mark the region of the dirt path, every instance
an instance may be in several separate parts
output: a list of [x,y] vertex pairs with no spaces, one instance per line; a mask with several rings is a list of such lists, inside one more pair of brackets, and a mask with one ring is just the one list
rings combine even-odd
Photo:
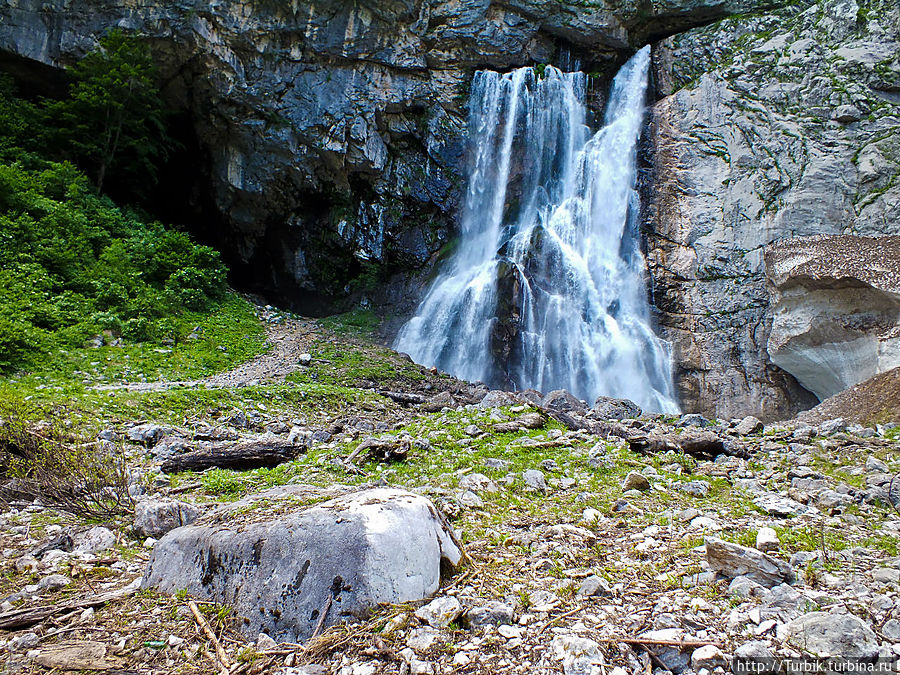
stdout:
[[314,321],[284,317],[283,323],[267,325],[267,344],[270,350],[228,371],[200,379],[193,380],[140,382],[98,386],[94,389],[106,391],[117,390],[142,392],[151,391],[163,391],[175,388],[194,388],[203,386],[209,388],[225,388],[249,386],[260,383],[282,380],[288,375],[299,369],[299,358],[301,354],[308,353],[320,330]]

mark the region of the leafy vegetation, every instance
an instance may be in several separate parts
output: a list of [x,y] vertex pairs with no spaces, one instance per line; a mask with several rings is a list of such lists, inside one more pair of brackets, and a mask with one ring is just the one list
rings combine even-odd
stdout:
[[[16,96],[10,79],[0,79],[0,372],[63,370],[66,381],[92,361],[119,365],[116,375],[161,376],[177,371],[182,376],[203,375],[261,351],[261,330],[249,305],[227,294],[225,268],[216,250],[194,243],[187,234],[153,221],[131,209],[121,208],[99,192],[111,175],[148,185],[155,181],[154,168],[169,146],[153,65],[147,46],[115,29],[102,38],[98,49],[73,67],[69,97],[54,101],[26,101]],[[216,315],[235,319],[239,336],[230,335],[228,325],[214,325]],[[84,346],[121,348],[122,354],[86,354]],[[178,348],[188,339],[194,344]],[[84,171],[96,178],[93,184]]]

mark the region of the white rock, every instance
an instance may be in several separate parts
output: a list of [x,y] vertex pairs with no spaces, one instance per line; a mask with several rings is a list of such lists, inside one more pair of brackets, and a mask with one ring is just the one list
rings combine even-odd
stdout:
[[[112,547],[116,542],[116,537],[114,533],[106,527],[96,526],[85,532],[80,533],[73,536],[74,552],[79,553],[95,554],[106,550]],[[44,558],[46,563],[46,554]]]
[[333,623],[348,615],[360,615],[377,604],[415,602],[435,593],[439,586],[442,561],[453,567],[462,556],[432,503],[422,496],[387,487],[365,490],[310,506],[298,506],[295,495],[310,495],[308,486],[293,485],[266,492],[266,509],[252,509],[242,516],[241,528],[234,527],[235,514],[257,503],[250,498],[218,508],[201,522],[172,530],[155,545],[141,586],[172,593],[183,589],[195,597],[227,603],[248,620],[241,628],[254,639],[261,631],[280,642],[297,642],[310,638],[326,593],[335,592],[335,601],[326,621]]
[[442,596],[433,600],[415,611],[415,616],[430,625],[437,628],[445,628],[462,614],[462,607],[458,599],[452,596]]
[[724,668],[728,666],[728,660],[722,651],[717,647],[713,645],[706,645],[694,650],[691,656],[691,665],[696,670],[703,668],[710,670],[720,667]]
[[767,527],[763,527],[757,532],[756,541],[756,548],[763,553],[773,552],[779,550],[780,544],[777,533],[773,528]]

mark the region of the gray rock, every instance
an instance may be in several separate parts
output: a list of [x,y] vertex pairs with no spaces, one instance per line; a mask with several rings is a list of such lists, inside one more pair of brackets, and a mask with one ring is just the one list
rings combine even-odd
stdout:
[[866,459],[865,467],[866,471],[874,473],[880,473],[887,474],[890,470],[886,463],[871,455]]
[[139,536],[159,538],[171,530],[194,522],[200,514],[200,509],[195,505],[174,500],[149,498],[138,502],[135,508],[134,528]]
[[734,650],[734,661],[732,665],[733,672],[753,672],[762,675],[769,675],[779,672],[780,666],[777,662],[772,652],[764,641],[757,640],[743,643]]
[[508,392],[497,390],[490,390],[477,405],[478,408],[485,409],[497,408],[517,405],[518,401],[514,396]]
[[889,619],[882,627],[881,632],[889,640],[896,642],[900,641],[900,620],[894,619]]
[[63,575],[58,574],[54,574],[42,578],[38,583],[38,589],[42,591],[54,591],[65,587],[71,584],[71,579]]
[[591,416],[600,419],[613,419],[617,420],[641,417],[642,409],[635,403],[627,399],[620,399],[601,396],[596,399],[593,407],[591,410]]
[[522,476],[525,482],[526,490],[535,491],[542,493],[546,493],[547,487],[545,476],[541,471],[530,469],[523,472]]
[[716,668],[726,668],[730,663],[725,655],[718,647],[711,645],[705,645],[694,650],[691,656],[691,665],[694,670],[698,671],[702,668],[712,671]]
[[496,458],[487,458],[483,461],[486,468],[496,470],[507,470],[511,466],[511,462],[507,460]]
[[[241,629],[252,638],[262,632],[283,643],[307,640],[329,595],[334,599],[326,620],[328,626],[348,616],[361,616],[375,604],[419,601],[438,590],[442,560],[452,566],[458,563],[461,555],[434,507],[426,498],[396,489],[378,488],[351,494],[306,508],[298,507],[290,491],[261,493],[270,495],[263,501],[246,501],[220,508],[196,523],[170,531],[155,546],[141,586],[171,593],[182,589],[199,598],[230,604],[246,620]],[[241,528],[233,527],[235,508],[241,512]]]
[[126,436],[130,441],[144,445],[146,447],[153,447],[164,436],[171,434],[174,431],[170,428],[154,424],[141,424],[130,427],[126,432]]
[[768,593],[765,587],[760,584],[756,581],[746,576],[737,576],[730,582],[728,590],[730,596],[739,599],[747,599],[751,597],[762,597]]
[[759,495],[753,500],[755,505],[768,514],[780,517],[793,517],[817,512],[815,508],[803,504],[778,493],[770,492],[766,492]]
[[111,548],[116,542],[116,537],[114,533],[106,527],[96,526],[84,532],[73,535],[74,551],[78,553],[96,554]]
[[843,418],[833,418],[835,419],[828,420],[819,424],[819,430],[822,435],[832,435],[844,431],[846,428],[846,424]]
[[706,543],[706,557],[711,569],[720,572],[727,577],[733,579],[740,576],[745,576],[767,588],[771,588],[786,581],[791,582],[796,578],[790,566],[785,562],[769,556],[754,549],[717,539],[709,539]]
[[647,478],[643,474],[633,471],[628,473],[623,481],[622,486],[625,491],[633,490],[646,491],[650,489],[650,484]]
[[826,490],[817,495],[815,500],[816,506],[825,511],[837,511],[850,504],[856,502],[852,496],[831,490]]
[[819,657],[849,657],[870,660],[874,660],[878,655],[878,640],[874,633],[860,618],[850,614],[836,614],[821,612],[812,612],[795,619],[784,627],[784,635],[789,643]]
[[302,353],[297,357],[298,363],[301,366],[307,367],[311,365],[312,361],[312,355],[308,353]]
[[695,480],[678,484],[679,490],[689,495],[700,498],[708,497],[710,490],[709,482],[699,480]]
[[561,412],[580,412],[582,413],[587,411],[587,405],[566,390],[561,389],[552,391],[545,396],[541,402],[542,407]]
[[[681,673],[689,668],[691,663],[690,653],[683,652],[676,647],[657,645],[648,645],[648,648],[659,661],[669,670],[677,674]],[[667,628],[645,632],[639,635],[638,638],[654,641],[680,641],[686,637],[683,630],[677,628]]]
[[466,619],[469,625],[475,628],[487,625],[505,625],[512,624],[514,619],[514,609],[512,605],[496,601],[490,601],[490,602],[472,607],[466,612]]
[[592,575],[582,581],[576,594],[579,597],[612,596],[612,591],[607,582],[599,576]]
[[433,600],[415,611],[415,616],[435,628],[445,628],[451,623],[459,618],[462,614],[463,610],[461,604],[458,599],[452,596],[442,596]]
[[710,421],[701,414],[693,413],[688,414],[682,415],[676,423],[676,426],[683,427],[704,427],[711,426]]
[[872,570],[871,574],[874,581],[881,583],[900,583],[900,570],[894,568],[884,567],[880,567]]
[[748,435],[755,434],[763,430],[764,425],[757,417],[751,416],[746,416],[734,428],[735,432],[740,435]]

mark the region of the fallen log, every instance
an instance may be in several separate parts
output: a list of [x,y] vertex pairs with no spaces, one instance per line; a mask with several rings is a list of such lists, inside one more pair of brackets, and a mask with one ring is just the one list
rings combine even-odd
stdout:
[[400,461],[405,460],[410,448],[410,440],[407,438],[369,438],[362,442],[345,460],[347,465],[352,465],[359,456],[365,451],[370,459],[381,461]]
[[664,453],[670,451],[681,452],[707,460],[722,454],[746,458],[750,455],[747,449],[742,443],[734,439],[724,439],[714,432],[697,430],[699,431],[686,431],[680,434],[663,434],[634,431],[625,437],[633,451],[644,454],[655,453]]
[[15,609],[4,613],[0,613],[0,630],[18,630],[41,622],[56,614],[99,606],[109,602],[127,597],[133,594],[138,590],[140,583],[139,579],[125,587],[90,597],[57,604]]
[[264,467],[270,468],[291,460],[297,456],[299,449],[295,446],[282,441],[255,441],[235,444],[224,445],[174,456],[163,463],[161,468],[164,473],[177,473],[183,471],[201,471],[211,468],[218,468],[238,470],[247,470]]
[[423,395],[414,393],[389,391],[385,390],[378,390],[379,394],[401,404],[420,404],[425,403],[428,399]]

